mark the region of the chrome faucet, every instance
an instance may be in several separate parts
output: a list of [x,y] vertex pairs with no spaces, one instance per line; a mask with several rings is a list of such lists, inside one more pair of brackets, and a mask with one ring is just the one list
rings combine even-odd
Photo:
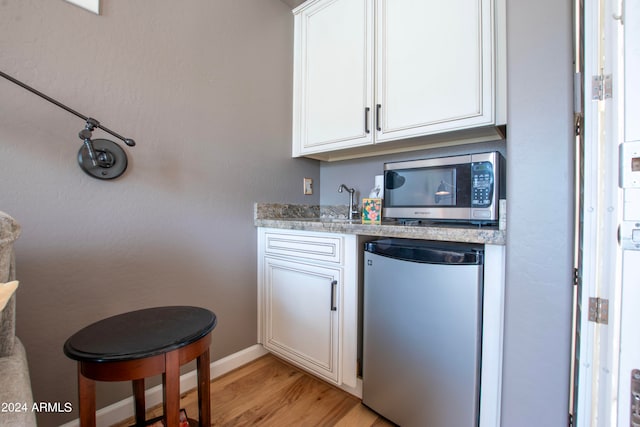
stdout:
[[348,219],[351,220],[354,218],[354,214],[356,215],[359,213],[356,205],[354,205],[354,199],[355,189],[353,188],[348,188],[345,184],[341,184],[338,188],[338,192],[342,193],[344,189],[348,192],[350,197],[348,215]]

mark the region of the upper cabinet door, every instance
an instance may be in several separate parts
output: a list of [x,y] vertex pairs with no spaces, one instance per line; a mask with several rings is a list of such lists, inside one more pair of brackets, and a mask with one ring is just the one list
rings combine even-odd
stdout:
[[293,150],[294,156],[371,144],[373,140],[374,126],[371,108],[373,88],[373,0],[325,0],[313,2],[295,15],[294,103]]
[[494,124],[495,59],[492,0],[377,0],[376,35],[376,114],[378,118],[376,140],[380,142]]

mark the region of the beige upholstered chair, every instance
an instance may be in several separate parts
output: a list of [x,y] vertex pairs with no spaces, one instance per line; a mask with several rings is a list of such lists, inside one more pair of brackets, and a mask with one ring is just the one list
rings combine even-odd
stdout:
[[[36,426],[35,412],[32,410],[33,400],[25,347],[15,335],[16,294],[13,294],[0,314],[0,402],[7,405],[0,413],[0,426]],[[13,243],[19,237],[21,229],[18,223],[12,217],[0,211],[0,283],[8,282],[16,279]]]

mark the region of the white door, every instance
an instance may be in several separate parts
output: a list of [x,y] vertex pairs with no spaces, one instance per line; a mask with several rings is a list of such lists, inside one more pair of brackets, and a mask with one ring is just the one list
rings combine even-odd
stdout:
[[[640,427],[640,405],[633,417],[631,411],[634,403],[640,404],[640,381],[637,387],[637,397],[633,397],[632,373],[640,367],[640,311],[637,306],[640,301],[640,190],[640,168],[640,19],[640,3],[636,0],[597,0],[584,3],[585,102],[583,226],[582,259],[581,267],[583,283],[580,325],[576,426],[589,427]],[[608,320],[605,324],[589,321],[589,298],[599,298],[608,302]],[[593,76],[600,75],[604,82],[601,99],[593,99],[596,94],[592,90]],[[619,179],[621,172],[625,179]]]
[[620,341],[620,362],[618,388],[618,426],[640,426],[640,2],[636,0],[628,0],[623,3],[624,11],[622,15],[623,19],[624,52],[621,77],[624,87],[621,117],[622,121],[622,152],[620,164],[624,197],[622,230],[621,237],[623,250],[622,263],[622,287]]
[[296,15],[294,82],[293,155],[297,156],[311,153],[369,144],[373,142],[373,128],[371,107],[373,90],[373,39],[372,35],[373,9],[372,0],[327,0],[316,2]]
[[307,368],[333,382],[338,383],[339,327],[339,308],[341,304],[341,269],[332,268],[268,257],[264,257],[265,273],[265,302],[266,317],[264,346],[297,364]]
[[378,0],[376,14],[376,118],[376,142],[385,141],[494,123],[493,102],[495,67],[492,9],[493,0],[458,0],[436,1],[406,0]]

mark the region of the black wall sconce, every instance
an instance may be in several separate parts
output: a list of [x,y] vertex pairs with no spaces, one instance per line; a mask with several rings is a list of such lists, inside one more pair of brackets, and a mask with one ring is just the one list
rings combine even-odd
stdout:
[[101,125],[96,119],[83,115],[39,91],[8,75],[0,70],[0,76],[25,89],[35,94],[85,121],[85,127],[77,134],[83,143],[78,152],[78,162],[82,170],[92,177],[105,180],[116,178],[123,174],[127,167],[128,162],[125,151],[117,144],[111,140],[103,139],[91,139],[93,131],[98,128],[108,133],[121,140],[127,145],[131,147],[135,146],[135,141],[129,138],[125,138],[120,135]]

